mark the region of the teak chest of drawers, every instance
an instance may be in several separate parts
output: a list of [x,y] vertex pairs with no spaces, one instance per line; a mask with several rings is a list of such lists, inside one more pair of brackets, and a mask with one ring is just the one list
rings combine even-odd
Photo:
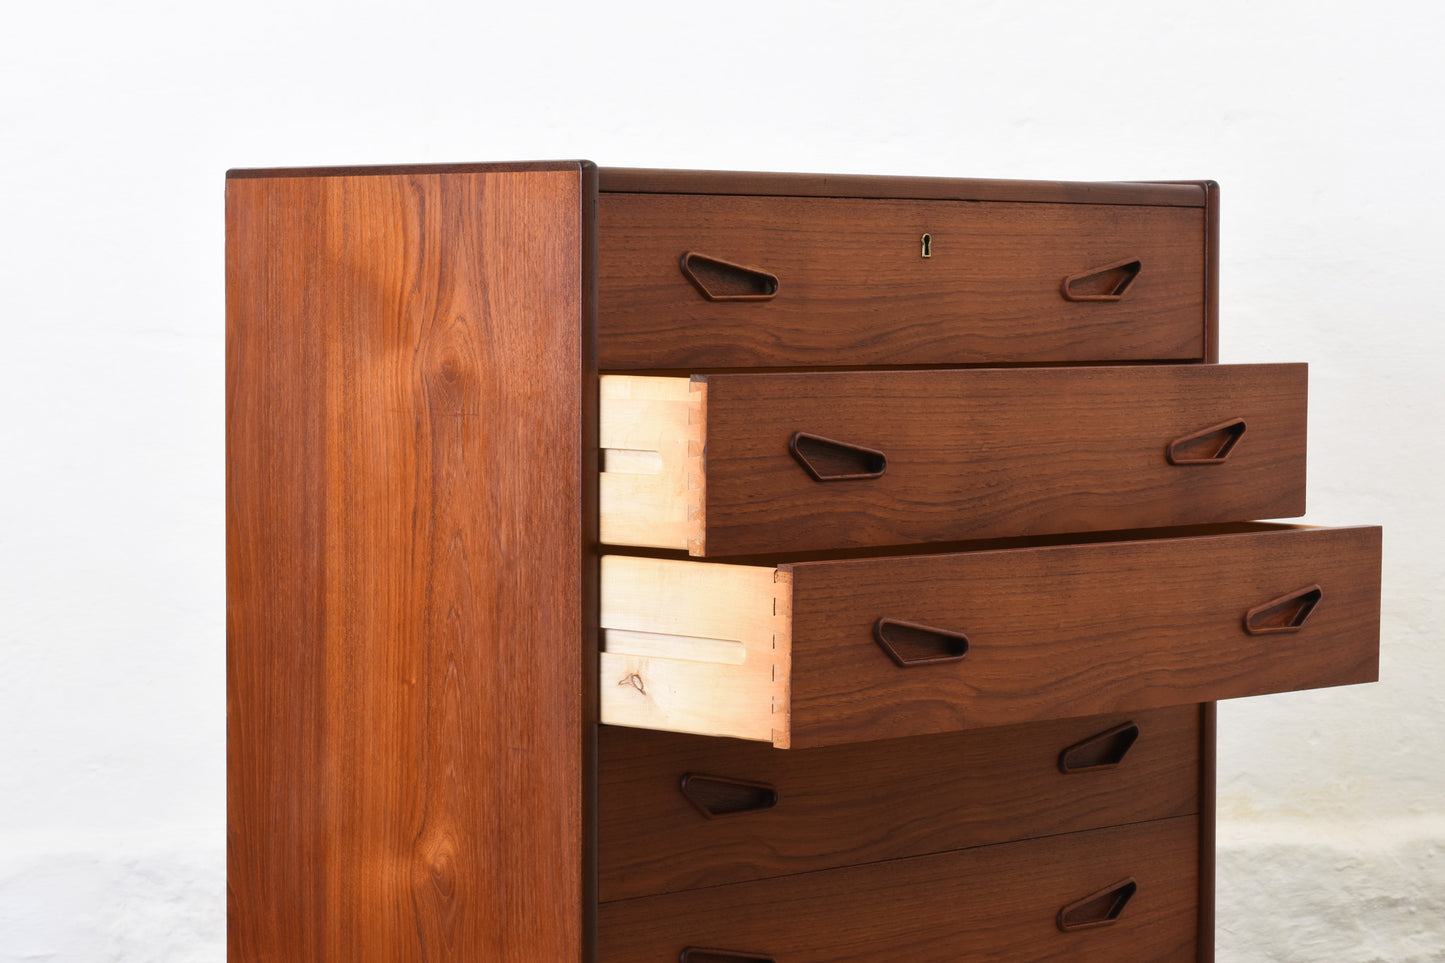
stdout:
[[1303,364],[1216,365],[1217,190],[1212,183],[1098,184],[602,170],[581,162],[233,172],[227,181],[228,956],[240,961],[529,961],[569,963],[1212,959],[1214,700],[1377,678],[1380,532],[1252,522],[1304,513],[1306,372]]

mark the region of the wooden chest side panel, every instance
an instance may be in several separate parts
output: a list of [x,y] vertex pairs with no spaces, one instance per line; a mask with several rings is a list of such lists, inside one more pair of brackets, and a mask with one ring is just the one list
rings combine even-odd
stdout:
[[584,707],[596,703],[584,682],[583,518],[587,508],[584,392],[588,390],[584,295],[585,166],[574,164],[526,171],[236,178],[227,184],[228,893],[231,961],[580,960],[584,944]]

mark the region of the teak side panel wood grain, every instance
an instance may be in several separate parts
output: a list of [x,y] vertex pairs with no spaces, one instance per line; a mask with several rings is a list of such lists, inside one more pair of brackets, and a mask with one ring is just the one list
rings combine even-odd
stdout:
[[[1307,366],[1297,365],[1197,365],[708,375],[707,387],[703,555],[717,557],[1028,535],[1144,528],[1297,516],[1304,513]],[[816,482],[788,452],[793,433],[804,432],[880,451],[887,456],[886,472],[874,480]],[[1171,440],[1236,417],[1246,420],[1247,430],[1221,465],[1173,465],[1165,455]]]
[[[1201,208],[1028,203],[604,193],[600,199],[600,365],[604,370],[745,368],[771,366],[873,366],[1166,360],[1201,361],[1206,352],[1206,212]],[[762,271],[777,278],[777,293],[766,301],[710,302],[683,273],[679,261],[687,251]],[[1127,261],[1139,261],[1138,275],[1117,301],[1070,301],[1062,292],[1064,279]],[[922,257],[922,235],[930,235],[930,257]]]
[[589,484],[587,280],[588,185],[596,174],[584,164],[515,171],[235,178],[227,184],[228,944],[230,961],[580,961],[586,942],[586,718],[590,704],[583,560]]
[[[601,904],[599,911],[599,963],[676,963],[685,947],[701,947],[772,955],[781,963],[956,963],[961,960],[997,960],[1012,963],[1195,963],[1198,922],[1198,820],[1185,817],[773,879]],[[1061,932],[1055,918],[1062,908],[1131,877],[1138,889],[1115,923],[1072,932]]]
[[[1200,802],[1201,712],[1196,705],[970,732],[784,752],[756,743],[603,725],[599,742],[600,899],[607,901],[912,856],[1197,813]],[[767,785],[778,795],[773,806],[708,818],[684,795],[681,783],[688,774]],[[1059,765],[1061,751],[1132,721],[1139,735],[1117,766],[1065,774]]]
[[[1379,527],[1302,529],[885,559],[812,562],[790,566],[793,592],[791,740],[795,748],[1206,701],[1374,681],[1378,678],[1381,548]],[[872,638],[879,618],[893,618],[963,633],[971,645],[960,662],[897,668]],[[1311,585],[1322,587],[1322,598],[1300,631],[1251,636],[1242,622],[1251,609]]]

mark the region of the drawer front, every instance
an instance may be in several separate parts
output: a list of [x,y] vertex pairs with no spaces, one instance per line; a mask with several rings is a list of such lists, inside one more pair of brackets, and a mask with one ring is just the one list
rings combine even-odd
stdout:
[[[866,561],[820,562],[792,567],[792,745],[831,743],[1221,699],[1377,680],[1378,672],[1380,569],[1379,528],[1280,531]],[[880,618],[957,632],[968,639],[967,656],[957,661],[897,666],[876,641]],[[910,653],[920,660],[938,649],[939,641],[925,641]]]
[[603,726],[599,742],[599,898],[607,901],[933,853],[1199,812],[1201,727],[1198,705],[1143,712],[783,753],[757,743]]
[[732,735],[803,748],[1187,704],[1291,690],[1374,681],[1379,672],[1380,529],[1298,529],[1260,524],[1229,526],[1219,533],[946,554],[806,562],[770,568],[677,560],[604,557],[602,568],[601,712],[603,722],[648,728]]
[[[984,538],[1142,528],[1295,516],[1304,512],[1307,366],[1283,364],[832,372],[713,375],[693,380],[615,376],[603,379],[601,521],[604,542],[688,549],[694,555],[722,556],[893,545]],[[647,406],[632,395],[659,394],[672,387],[672,400]],[[656,461],[629,466],[619,456],[653,452]]]
[[795,876],[601,904],[598,916],[599,963],[732,963],[770,959],[782,963],[954,963],[961,959],[1119,963],[1124,960],[1154,963],[1195,960],[1198,923],[1199,820],[1185,817]]
[[1205,350],[1206,218],[1203,208],[1076,204],[603,193],[599,200],[599,366],[605,370],[1149,360],[1203,360]]

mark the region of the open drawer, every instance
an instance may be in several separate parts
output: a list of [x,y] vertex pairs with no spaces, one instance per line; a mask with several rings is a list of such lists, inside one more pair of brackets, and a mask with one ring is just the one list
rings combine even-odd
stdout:
[[978,369],[728,374],[673,378],[610,375],[600,379],[600,522],[604,544],[684,549],[695,556],[747,555],[1047,534],[1135,529],[1298,516],[1304,512],[1307,368],[1301,364]]
[[1378,673],[1381,536],[1379,527],[1321,529],[1246,523],[1219,531],[954,553],[806,562],[760,566],[604,555],[601,568],[601,718],[604,723],[765,741],[799,748],[1175,705],[1376,680]]

